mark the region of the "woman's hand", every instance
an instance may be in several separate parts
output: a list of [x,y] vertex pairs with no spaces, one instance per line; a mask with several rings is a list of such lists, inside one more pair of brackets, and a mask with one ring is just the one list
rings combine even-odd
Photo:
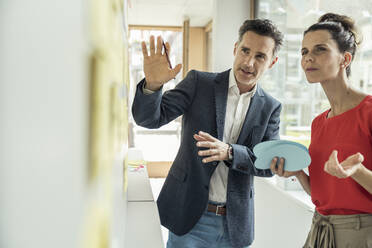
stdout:
[[350,156],[342,162],[340,164],[337,157],[338,152],[335,149],[331,154],[328,161],[325,163],[324,167],[324,171],[331,175],[336,177],[339,178],[346,178],[352,176],[359,170],[363,167],[362,163],[364,159],[363,155],[359,153],[354,154]]
[[309,176],[303,171],[305,170],[293,171],[286,171],[284,170],[285,160],[284,158],[280,158],[278,165],[277,162],[278,158],[276,157],[272,159],[270,166],[272,173],[277,175],[280,177],[289,178],[287,177],[295,176],[300,183],[303,188],[307,193],[307,194],[311,195],[311,189],[310,185]]
[[270,168],[273,174],[275,174],[281,177],[283,177],[287,178],[293,176],[298,176],[298,174],[302,172],[302,170],[298,171],[286,171],[284,170],[285,160],[284,158],[280,158],[279,162],[277,165],[278,158],[276,157],[274,157],[271,162],[270,164]]

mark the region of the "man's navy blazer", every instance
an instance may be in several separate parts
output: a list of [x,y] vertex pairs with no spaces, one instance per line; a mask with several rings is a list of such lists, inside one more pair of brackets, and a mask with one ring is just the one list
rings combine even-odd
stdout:
[[[208,202],[210,178],[216,167],[217,161],[204,164],[197,153],[199,149],[196,145],[193,135],[202,130],[221,140],[223,139],[224,125],[228,91],[230,70],[220,73],[211,73],[196,71],[190,71],[187,75],[175,88],[164,93],[160,90],[152,94],[143,94],[144,79],[138,84],[132,108],[133,117],[137,124],[144,127],[153,129],[158,128],[182,115],[182,132],[180,148],[174,160],[157,201],[158,208],[162,225],[177,235],[182,235],[188,233],[198,221],[205,210]],[[279,119],[281,108],[280,103],[257,86],[257,90],[251,101],[236,144],[232,144],[233,150],[233,161],[227,165],[229,169],[227,188],[227,221],[231,242],[234,247],[242,247],[250,245],[254,238],[254,201],[253,176],[269,177],[273,175],[270,170],[261,170],[254,167],[255,156],[252,151],[253,147],[260,142],[279,138]],[[157,144],[153,144],[154,148],[161,149]]]

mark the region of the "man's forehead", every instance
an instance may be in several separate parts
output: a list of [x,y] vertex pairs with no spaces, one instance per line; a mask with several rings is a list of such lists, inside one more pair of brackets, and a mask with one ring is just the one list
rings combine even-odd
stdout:
[[263,53],[268,54],[269,54],[273,51],[275,47],[275,43],[274,39],[268,36],[259,35],[253,32],[249,31],[243,35],[242,40],[240,43],[240,46],[247,48],[254,51]]

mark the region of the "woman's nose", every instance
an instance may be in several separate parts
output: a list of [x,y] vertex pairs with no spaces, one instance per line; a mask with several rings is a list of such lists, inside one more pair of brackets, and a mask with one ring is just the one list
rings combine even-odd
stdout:
[[313,62],[314,61],[313,57],[309,55],[305,55],[305,62]]

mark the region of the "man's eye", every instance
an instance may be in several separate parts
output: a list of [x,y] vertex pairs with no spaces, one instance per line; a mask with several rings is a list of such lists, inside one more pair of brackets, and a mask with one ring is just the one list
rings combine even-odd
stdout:
[[324,51],[327,50],[323,47],[317,47],[316,51]]

